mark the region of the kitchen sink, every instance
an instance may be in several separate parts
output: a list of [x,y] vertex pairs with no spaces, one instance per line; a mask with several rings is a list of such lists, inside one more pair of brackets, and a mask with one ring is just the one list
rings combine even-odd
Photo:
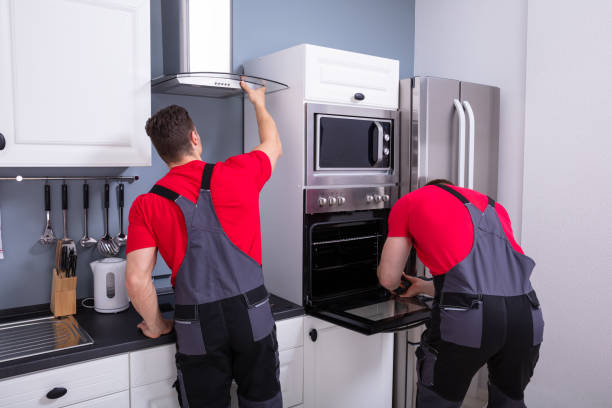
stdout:
[[93,340],[85,330],[79,326],[78,322],[71,316],[57,318],[53,317],[47,317],[0,324],[0,362],[68,349],[93,344]]

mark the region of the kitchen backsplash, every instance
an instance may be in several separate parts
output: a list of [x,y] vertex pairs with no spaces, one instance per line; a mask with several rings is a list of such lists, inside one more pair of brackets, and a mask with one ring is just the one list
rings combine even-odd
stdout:
[[[363,0],[293,2],[234,0],[233,11],[233,54],[234,68],[237,72],[244,61],[301,43],[309,43],[392,58],[400,59],[400,78],[411,76],[413,67],[414,19],[414,0],[394,0],[382,2]],[[49,301],[54,248],[41,246],[38,240],[43,229],[43,182],[6,182],[0,182],[0,211],[2,218],[2,237],[5,259],[0,261],[0,309],[44,303]],[[214,99],[153,94],[151,111],[154,112],[170,104],[179,104],[188,109],[204,141],[204,160],[214,162],[242,152],[242,102],[240,98]],[[125,219],[126,229],[129,206],[138,195],[147,191],[168,169],[154,151],[151,167],[113,168],[0,168],[0,177],[35,176],[139,175],[140,180],[125,185],[126,203]],[[70,238],[79,239],[83,234],[82,198],[81,182],[69,182],[70,194],[68,227]],[[151,48],[152,78],[161,74],[161,31],[160,0],[151,0]],[[92,296],[92,275],[88,263],[100,257],[95,249],[79,249],[77,270],[78,282],[77,297]],[[103,233],[102,182],[90,182],[90,201],[89,230],[92,237],[99,238]],[[62,233],[61,200],[61,182],[52,182],[52,223],[57,236]],[[110,234],[117,234],[119,228],[115,183],[111,187]],[[370,15],[377,15],[377,21],[384,22],[387,29],[371,30]],[[154,274],[168,274],[168,269],[160,257]],[[167,279],[156,284],[163,286],[170,285]]]

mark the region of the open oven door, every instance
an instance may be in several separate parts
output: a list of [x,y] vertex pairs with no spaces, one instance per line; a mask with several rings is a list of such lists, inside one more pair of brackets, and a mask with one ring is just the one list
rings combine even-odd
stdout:
[[386,295],[380,296],[380,292],[361,296],[357,299],[340,302],[333,302],[312,306],[306,308],[307,314],[330,322],[342,327],[368,335],[384,332],[396,332],[420,326],[429,320],[431,316],[431,299],[426,297],[402,298]]

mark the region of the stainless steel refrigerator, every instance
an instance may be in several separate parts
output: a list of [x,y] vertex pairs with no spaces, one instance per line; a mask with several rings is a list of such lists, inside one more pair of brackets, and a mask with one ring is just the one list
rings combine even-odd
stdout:
[[[458,185],[474,189],[492,197],[497,198],[500,97],[500,90],[496,87],[448,79],[428,77],[416,77],[400,81],[401,156],[400,163],[400,197],[424,185],[429,181],[441,178],[449,180]],[[408,408],[413,406],[416,393],[416,359],[413,353],[424,329],[420,328],[397,333],[395,341],[395,361],[394,408]],[[486,399],[486,372],[476,375],[463,406],[478,406],[479,400]],[[427,275],[425,268],[418,261],[414,271],[419,275]]]

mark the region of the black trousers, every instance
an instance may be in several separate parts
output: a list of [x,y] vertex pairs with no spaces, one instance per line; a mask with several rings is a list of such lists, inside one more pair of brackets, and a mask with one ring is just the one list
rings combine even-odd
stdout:
[[253,332],[247,310],[241,297],[236,297],[199,308],[199,318],[206,354],[198,355],[187,355],[177,351],[176,360],[178,378],[175,384],[178,392],[181,407],[227,408],[230,404],[230,388],[233,380],[237,382],[240,407],[282,408],[282,404],[279,371],[278,346],[275,327],[266,337],[257,341],[253,341]]
[[495,296],[485,296],[483,303],[483,322],[482,343],[480,348],[466,347],[441,339],[439,327],[439,310],[435,309],[429,326],[423,335],[421,345],[416,352],[418,364],[419,386],[417,401],[418,408],[440,407],[459,407],[464,398],[473,377],[480,368],[486,364],[489,371],[489,408],[504,407],[523,407],[524,391],[531,378],[539,356],[540,345],[533,345],[533,327],[531,315],[531,304],[526,296],[503,297]]

